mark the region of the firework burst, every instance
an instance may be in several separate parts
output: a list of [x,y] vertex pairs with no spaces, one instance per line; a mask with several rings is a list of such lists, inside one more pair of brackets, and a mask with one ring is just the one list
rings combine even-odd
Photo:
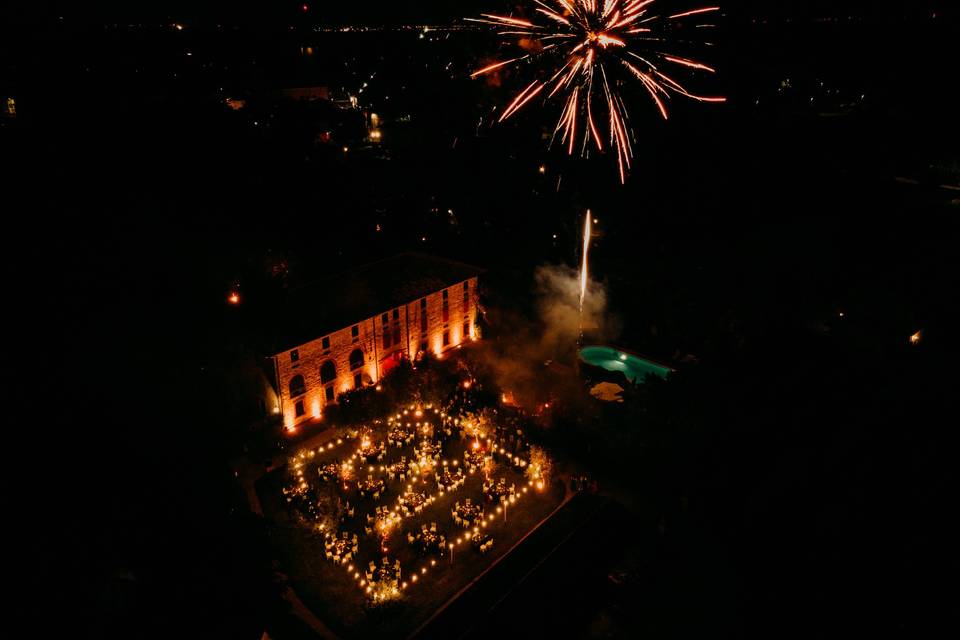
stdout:
[[[663,118],[668,119],[667,102],[674,94],[702,102],[724,102],[726,98],[695,95],[672,76],[674,68],[713,74],[715,70],[704,63],[666,51],[671,43],[686,42],[668,37],[674,26],[687,26],[699,31],[711,25],[705,21],[720,8],[708,7],[673,13],[661,13],[654,10],[655,0],[532,0],[531,16],[524,18],[486,14],[470,21],[491,25],[503,36],[508,36],[526,51],[522,55],[493,63],[470,74],[473,79],[509,66],[537,62],[541,75],[525,86],[500,113],[499,121],[503,122],[539,97],[545,101],[559,96],[563,103],[550,146],[559,139],[569,155],[579,147],[581,155],[586,155],[591,147],[602,153],[609,148],[616,153],[621,182],[625,183],[631,165],[634,138],[625,104],[617,87],[621,75],[638,82],[647,92]],[[602,136],[598,122],[605,123],[608,133]]]

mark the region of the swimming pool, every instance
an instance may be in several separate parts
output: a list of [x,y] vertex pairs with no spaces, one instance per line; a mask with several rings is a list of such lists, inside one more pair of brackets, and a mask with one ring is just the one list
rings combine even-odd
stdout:
[[645,360],[641,358],[610,347],[602,346],[591,346],[580,349],[579,356],[582,361],[590,365],[599,367],[612,372],[623,372],[629,381],[633,383],[643,383],[647,374],[652,374],[665,379],[672,372],[670,368]]

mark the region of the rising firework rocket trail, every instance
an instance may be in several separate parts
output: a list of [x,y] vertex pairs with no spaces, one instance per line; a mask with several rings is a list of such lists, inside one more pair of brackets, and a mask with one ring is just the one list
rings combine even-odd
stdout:
[[[714,69],[706,64],[668,51],[672,43],[688,44],[691,40],[671,38],[673,27],[689,27],[695,33],[713,25],[706,22],[720,7],[708,7],[684,11],[660,13],[654,11],[655,0],[532,0],[532,14],[526,19],[488,14],[470,21],[491,25],[498,29],[498,34],[515,40],[527,53],[493,63],[470,74],[474,78],[523,63],[536,62],[545,73],[525,86],[500,114],[499,122],[505,121],[539,96],[545,101],[560,95],[564,102],[551,145],[558,137],[571,156],[580,142],[580,152],[584,157],[592,146],[604,153],[607,145],[616,153],[621,183],[625,183],[633,155],[633,136],[625,103],[617,89],[618,74],[625,75],[643,86],[664,119],[668,118],[667,100],[674,94],[702,102],[725,102],[726,98],[695,95],[672,76],[675,68],[714,74]],[[608,134],[602,136],[597,121],[606,123]]]
[[582,256],[582,263],[580,281],[581,287],[579,307],[582,321],[583,306],[585,301],[587,289],[588,277],[588,264],[589,250],[592,233],[592,214],[589,209],[586,214],[584,233]]

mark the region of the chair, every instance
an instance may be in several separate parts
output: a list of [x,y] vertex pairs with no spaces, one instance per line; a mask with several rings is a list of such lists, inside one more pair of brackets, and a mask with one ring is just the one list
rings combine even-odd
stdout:
[[407,535],[409,545],[410,544],[412,544],[415,542],[415,538],[413,534],[409,531]]
[[327,549],[325,553],[327,559],[331,559],[333,556],[332,552],[328,549]]
[[345,563],[349,561],[352,557],[352,553],[348,551],[343,557],[342,563]]
[[366,576],[367,582],[372,582],[373,580],[373,571],[368,571],[367,573],[366,571]]
[[437,523],[435,522],[431,522],[430,529],[431,532],[436,532],[437,530]]
[[373,498],[376,500],[379,500],[380,496],[380,492],[379,490],[373,494]]
[[352,540],[355,544],[358,540],[358,537],[356,533],[355,532],[352,536]]
[[354,543],[352,547],[352,552],[353,554],[357,554],[358,550],[358,545],[355,540]]
[[354,517],[355,510],[352,506],[349,510],[349,517]]
[[373,531],[371,527],[364,527],[365,533],[368,536],[372,535],[372,531]]
[[405,473],[400,473],[399,476],[400,481],[405,481]]
[[458,526],[463,526],[463,520],[458,516],[454,516],[455,522]]

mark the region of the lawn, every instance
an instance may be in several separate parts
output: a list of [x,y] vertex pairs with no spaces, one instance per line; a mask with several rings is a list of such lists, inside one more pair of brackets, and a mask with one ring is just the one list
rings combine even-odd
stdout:
[[[265,515],[275,523],[275,542],[282,568],[301,599],[329,627],[347,639],[385,634],[404,638],[506,551],[560,504],[565,493],[561,482],[555,481],[540,488],[529,477],[530,448],[523,435],[487,422],[481,436],[437,411],[424,407],[425,415],[418,420],[413,410],[390,425],[383,419],[361,431],[344,431],[320,449],[298,451],[287,467],[275,471],[257,483]],[[431,422],[429,441],[440,445],[435,469],[464,470],[462,486],[441,492],[429,464],[409,472],[404,480],[389,475],[390,467],[404,458],[417,461],[414,451],[423,436],[416,423]],[[397,597],[374,603],[364,576],[370,560],[379,564],[384,555],[401,566]],[[330,495],[352,506],[355,514],[320,532],[317,522],[333,522],[313,510],[318,495]],[[407,535],[433,523],[454,547],[452,559],[449,547],[428,553],[409,543]],[[357,553],[342,565],[327,557],[325,545],[328,534],[357,536]],[[483,506],[485,526],[465,527],[456,525],[451,509],[468,499]],[[484,494],[483,486],[487,477],[515,487],[513,504],[507,500],[505,514],[501,503]],[[397,515],[397,523],[384,539],[367,520],[379,505]],[[398,496],[410,489],[431,499],[419,512],[404,516],[398,506]],[[388,430],[409,420],[416,437],[398,447],[386,442]],[[369,477],[386,483],[378,499],[360,493],[356,483]],[[385,449],[381,460],[375,454],[362,461],[356,455],[363,439],[375,448],[382,441]],[[492,536],[495,544],[484,554],[466,538],[475,532]],[[330,476],[325,481],[318,471],[332,463],[341,470],[345,461],[351,466],[346,478]],[[464,452],[481,453],[482,461],[471,470],[464,457]]]

